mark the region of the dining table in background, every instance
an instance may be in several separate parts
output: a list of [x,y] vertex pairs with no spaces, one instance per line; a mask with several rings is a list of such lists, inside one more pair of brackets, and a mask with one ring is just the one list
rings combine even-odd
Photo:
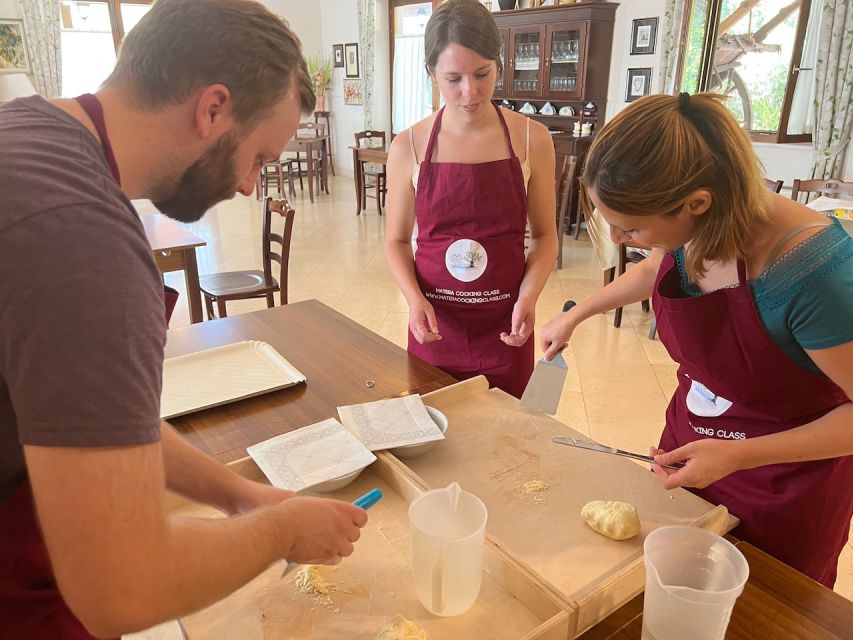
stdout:
[[155,261],[161,273],[184,270],[190,322],[199,323],[203,321],[202,306],[196,252],[196,248],[207,244],[204,240],[187,231],[176,222],[160,214],[141,215],[146,235],[154,255]]
[[305,153],[307,160],[307,169],[306,173],[310,202],[314,204],[314,181],[315,177],[314,166],[314,152],[318,150],[321,154],[320,170],[321,174],[320,184],[324,186],[327,194],[329,193],[328,186],[328,169],[327,164],[329,139],[328,133],[323,135],[298,135],[291,139],[285,148],[285,152]]
[[362,196],[361,198],[363,174],[361,165],[365,163],[370,163],[387,165],[388,153],[387,149],[355,146],[349,146],[353,153],[354,180],[357,206],[357,215],[361,214],[362,208]]
[[258,340],[268,343],[306,377],[306,382],[288,388],[171,419],[170,423],[191,443],[224,463],[245,457],[247,447],[280,434],[330,418],[337,417],[337,407],[415,393],[422,394],[454,383],[455,379],[445,372],[409,354],[403,349],[316,300],[308,300],[220,319],[198,325],[169,330],[166,348],[167,358],[246,340]]

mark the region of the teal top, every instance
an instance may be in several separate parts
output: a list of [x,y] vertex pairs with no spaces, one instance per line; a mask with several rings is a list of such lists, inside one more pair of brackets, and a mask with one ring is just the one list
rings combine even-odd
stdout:
[[[816,372],[820,370],[806,353],[805,349],[818,350],[841,345],[853,340],[853,241],[837,219],[833,218],[833,223],[800,243],[780,257],[757,278],[749,281],[758,313],[770,338],[781,350],[802,367]],[[701,295],[701,289],[687,277],[683,248],[674,253],[684,293],[692,296]]]

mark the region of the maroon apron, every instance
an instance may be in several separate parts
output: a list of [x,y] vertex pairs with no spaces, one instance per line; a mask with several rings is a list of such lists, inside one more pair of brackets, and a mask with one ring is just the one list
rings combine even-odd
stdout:
[[507,159],[475,164],[432,162],[437,137],[440,130],[444,109],[436,116],[418,178],[416,204],[418,230],[415,270],[422,293],[433,306],[442,340],[421,345],[409,331],[408,351],[461,380],[484,374],[490,383],[517,397],[521,396],[533,369],[534,338],[532,334],[523,347],[512,347],[500,341],[501,332],[510,332],[512,314],[525,269],[524,239],[527,216],[527,198],[520,163],[513,150],[508,129],[500,110],[496,107],[510,155]]
[[22,484],[0,504],[0,639],[89,640],[93,638],[69,609],[61,595],[55,581],[47,551],[43,542],[36,516],[29,481],[25,479]]
[[[754,303],[743,260],[738,261],[739,285],[692,297],[684,294],[672,254],[664,257],[652,295],[658,332],[671,357],[678,363],[678,387],[668,407],[660,447],[668,452],[702,438],[738,440],[773,434],[807,424],[848,401],[845,392],[825,376],[800,367],[773,342],[767,334]],[[694,493],[715,504],[723,504],[742,521],[732,534],[753,544],[831,589],[836,577],[838,556],[847,540],[853,508],[853,455],[833,459],[770,465],[734,473]]]

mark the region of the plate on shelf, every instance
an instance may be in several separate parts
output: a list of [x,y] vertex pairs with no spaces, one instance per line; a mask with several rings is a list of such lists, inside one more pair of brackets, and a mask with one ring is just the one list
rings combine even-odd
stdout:
[[560,108],[559,112],[558,112],[560,116],[571,117],[575,116],[575,110],[570,106],[567,105]]

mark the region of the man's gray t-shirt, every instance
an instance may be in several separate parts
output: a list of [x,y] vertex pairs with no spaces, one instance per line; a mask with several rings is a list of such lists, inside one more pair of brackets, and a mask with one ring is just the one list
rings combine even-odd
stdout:
[[40,97],[16,100],[0,107],[0,502],[26,478],[22,445],[73,447],[123,446],[153,442],[159,440],[159,413],[163,352],[166,332],[162,283],[139,218],[110,173],[99,141],[77,120]]

